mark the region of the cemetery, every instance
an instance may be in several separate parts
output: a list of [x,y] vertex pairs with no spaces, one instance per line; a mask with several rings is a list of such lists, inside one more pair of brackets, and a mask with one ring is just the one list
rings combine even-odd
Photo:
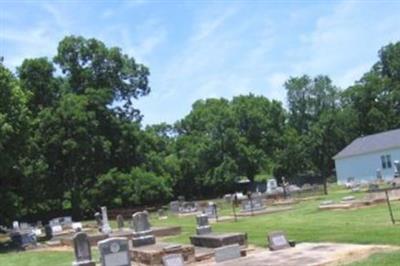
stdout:
[[[368,186],[356,192],[341,186],[333,186],[329,196],[319,195],[310,200],[292,196],[276,199],[277,203],[288,201],[294,202],[287,211],[266,213],[253,216],[239,216],[243,205],[248,204],[248,199],[244,198],[238,206],[238,214],[233,215],[235,202],[228,202],[224,199],[215,199],[211,202],[197,202],[198,208],[196,216],[182,216],[176,211],[135,212],[128,221],[121,214],[110,220],[106,208],[102,206],[91,221],[74,222],[71,217],[52,218],[46,226],[41,223],[33,225],[15,221],[9,235],[12,242],[22,250],[10,255],[0,255],[0,264],[7,258],[16,263],[21,260],[37,257],[50,259],[54,255],[58,265],[77,265],[81,266],[110,265],[285,265],[348,265],[367,259],[374,254],[395,254],[400,250],[399,233],[397,226],[390,223],[384,191],[368,191]],[[338,204],[357,204],[367,199],[373,202],[366,208],[343,208],[342,212],[332,214],[328,212],[308,213],[314,208]],[[392,189],[388,192],[395,217],[400,219],[400,204],[397,189]],[[173,234],[154,234],[153,228],[176,228]],[[262,206],[258,201],[255,208],[273,208],[272,200],[263,200]],[[235,217],[231,220],[208,222],[217,215]],[[386,233],[395,237],[385,238]],[[367,224],[372,219],[374,224]],[[371,237],[367,238],[366,231]],[[325,227],[331,228],[328,232]]]
[[192,1],[122,0],[118,1],[2,0],[0,4],[0,254],[0,266],[376,266],[400,266],[400,1],[315,0],[266,1],[220,0]]

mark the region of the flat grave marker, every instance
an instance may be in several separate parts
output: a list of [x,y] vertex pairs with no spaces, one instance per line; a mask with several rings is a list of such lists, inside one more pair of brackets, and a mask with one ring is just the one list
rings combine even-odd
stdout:
[[268,234],[269,248],[269,249],[273,251],[283,249],[289,248],[291,247],[288,241],[286,236],[283,232],[277,231],[278,232],[273,232]]
[[184,265],[184,261],[182,255],[180,254],[171,254],[169,255],[163,256],[162,261],[164,266],[182,266]]
[[229,245],[218,248],[215,249],[215,260],[217,263],[229,260],[232,260],[241,257],[240,248],[239,244],[235,244],[233,245]]

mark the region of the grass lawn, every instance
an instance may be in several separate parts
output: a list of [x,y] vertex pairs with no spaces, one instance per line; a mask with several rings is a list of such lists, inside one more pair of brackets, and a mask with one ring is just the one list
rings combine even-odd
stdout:
[[[386,204],[382,204],[355,210],[318,211],[318,206],[320,201],[327,199],[339,200],[343,197],[351,194],[346,190],[334,187],[328,196],[322,196],[312,200],[302,202],[294,206],[293,210],[253,217],[240,218],[237,222],[224,222],[212,225],[214,232],[247,232],[249,243],[262,247],[266,247],[266,234],[271,231],[282,230],[286,232],[289,238],[299,242],[336,242],[366,244],[381,244],[400,245],[400,225],[392,225],[389,216]],[[0,254],[0,265],[22,265],[26,266],[47,265],[71,265],[72,259],[72,252],[28,252],[18,253],[13,252]],[[151,222],[154,226],[177,225],[182,226],[182,235],[165,238],[165,241],[180,243],[189,243],[189,236],[195,233],[195,216],[180,218],[171,215],[167,220],[159,220],[152,213]],[[353,265],[400,265],[400,253],[386,253],[372,256],[367,260]],[[221,200],[221,215],[231,215],[231,206],[225,205]],[[393,204],[397,217],[400,218],[400,201]],[[357,197],[362,197],[365,193],[353,193]],[[95,259],[99,254],[95,253]]]

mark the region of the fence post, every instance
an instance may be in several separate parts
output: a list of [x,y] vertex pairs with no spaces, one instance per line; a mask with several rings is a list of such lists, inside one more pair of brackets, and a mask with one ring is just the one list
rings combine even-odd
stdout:
[[394,219],[392,210],[390,201],[388,193],[388,192],[387,188],[385,191],[386,199],[388,206],[389,211],[391,220],[393,225],[394,223],[395,225],[395,219]]

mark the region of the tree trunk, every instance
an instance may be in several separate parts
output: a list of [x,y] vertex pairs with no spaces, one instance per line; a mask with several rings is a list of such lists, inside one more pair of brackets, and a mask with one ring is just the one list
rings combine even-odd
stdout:
[[71,202],[72,212],[72,216],[74,220],[78,220],[82,219],[81,200],[81,194],[79,189],[77,188],[73,188],[71,192]]
[[326,195],[328,195],[327,184],[327,178],[325,173],[323,179],[324,193]]

